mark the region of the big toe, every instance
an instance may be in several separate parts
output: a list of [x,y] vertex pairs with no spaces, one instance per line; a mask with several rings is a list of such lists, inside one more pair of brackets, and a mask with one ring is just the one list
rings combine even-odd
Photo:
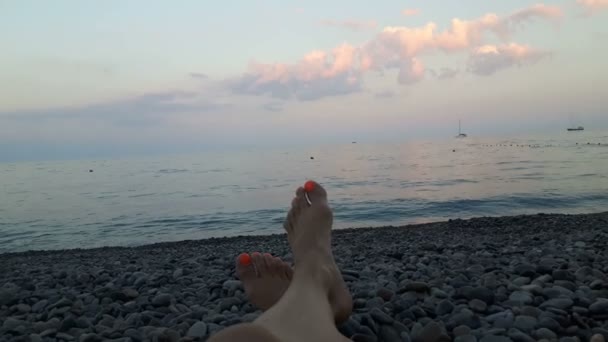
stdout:
[[251,279],[256,277],[256,271],[254,266],[252,260],[251,256],[247,253],[241,253],[236,259],[236,271],[238,278],[244,281]]
[[305,184],[304,188],[310,199],[313,203],[316,201],[320,201],[324,202],[327,201],[327,193],[325,189],[318,183],[314,181],[310,180],[305,183]]

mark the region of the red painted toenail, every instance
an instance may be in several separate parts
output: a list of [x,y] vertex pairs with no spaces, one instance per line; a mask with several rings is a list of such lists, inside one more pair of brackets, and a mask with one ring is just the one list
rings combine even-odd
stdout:
[[251,263],[251,259],[250,255],[246,253],[243,253],[238,256],[238,260],[241,265],[246,266],[250,265]]
[[306,192],[312,192],[314,189],[314,182],[309,180],[305,183],[304,188]]

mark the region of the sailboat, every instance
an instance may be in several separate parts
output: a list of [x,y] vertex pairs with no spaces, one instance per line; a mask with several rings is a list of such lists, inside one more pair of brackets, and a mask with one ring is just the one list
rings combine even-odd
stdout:
[[461,122],[459,119],[459,128],[458,132],[459,134],[455,137],[458,138],[466,138],[468,134],[462,133],[461,128]]

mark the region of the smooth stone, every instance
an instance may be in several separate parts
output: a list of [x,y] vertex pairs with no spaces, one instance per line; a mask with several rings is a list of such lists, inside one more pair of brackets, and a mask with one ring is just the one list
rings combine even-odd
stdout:
[[517,286],[522,286],[530,284],[531,280],[529,277],[518,277],[513,280],[512,283]]
[[386,288],[381,288],[377,291],[376,295],[381,298],[385,301],[387,302],[391,300],[395,294],[394,292]]
[[197,337],[198,337],[202,338],[206,336],[208,330],[208,326],[205,322],[199,321],[194,324],[189,328],[187,333],[186,336]]
[[374,297],[366,301],[365,307],[371,310],[371,309],[375,308],[379,308],[383,306],[385,302],[382,298],[378,297]]
[[43,340],[41,336],[33,333],[28,336],[29,338],[29,342],[43,342]]
[[540,306],[541,309],[550,307],[554,307],[562,310],[570,308],[574,303],[571,299],[567,298],[553,298],[555,299],[550,299],[542,303]]
[[[433,321],[427,324],[414,335],[413,332],[411,337],[413,342],[437,342],[446,340],[443,334],[442,335],[442,330],[441,326],[437,323]],[[448,340],[449,342],[449,337]]]
[[531,333],[536,325],[537,323],[537,319],[533,317],[520,315],[516,317],[512,326],[526,333]]
[[238,306],[241,304],[241,300],[235,297],[229,297],[221,300],[219,306],[220,311],[224,312],[222,311],[228,310],[233,306]]
[[507,335],[510,338],[515,342],[535,342],[536,340],[530,336],[523,332],[517,329],[513,328],[508,330]]
[[494,301],[494,292],[491,290],[487,288],[483,287],[475,287],[470,291],[468,300],[477,299],[478,299],[488,304],[492,304]]
[[2,325],[2,329],[6,330],[7,331],[12,331],[18,327],[27,324],[27,323],[28,322],[17,319],[11,317],[7,317],[9,318],[6,318]]
[[509,299],[510,300],[516,302],[525,304],[529,304],[533,303],[534,300],[532,296],[529,292],[523,291],[515,291],[510,294]]
[[100,342],[104,340],[102,337],[97,334],[93,333],[86,333],[79,336],[79,342]]
[[73,336],[63,332],[60,332],[55,335],[55,337],[58,339],[68,341],[73,341],[75,338]]
[[184,272],[183,268],[179,268],[175,270],[172,275],[174,279],[177,279],[183,276]]
[[31,310],[31,306],[26,304],[17,304],[12,307],[12,310],[17,312],[19,314],[26,314],[30,312]]
[[538,321],[537,326],[542,328],[546,328],[553,331],[558,331],[561,329],[561,325],[554,319],[550,317],[543,317]]
[[370,314],[374,320],[378,321],[379,323],[388,324],[392,324],[394,320],[393,318],[381,310],[377,308],[375,308],[370,311]]
[[473,311],[478,312],[485,312],[487,308],[487,304],[483,301],[478,299],[471,299],[473,300],[469,301],[469,306]]
[[538,339],[541,339],[554,340],[557,338],[557,334],[556,334],[552,331],[546,328],[540,328],[535,331],[533,335]]
[[162,293],[157,295],[152,299],[152,305],[157,307],[168,306],[170,305],[174,297],[169,294]]
[[49,301],[46,299],[44,299],[37,302],[33,305],[32,304],[31,310],[36,313],[40,312],[47,306]]
[[569,270],[565,270],[559,269],[560,270],[555,270],[552,272],[552,276],[554,280],[560,280],[575,281],[576,279],[575,275],[571,272]]
[[452,330],[452,333],[456,336],[467,335],[471,333],[471,329],[467,326],[463,325],[459,326],[458,326]]
[[520,275],[526,277],[531,277],[535,275],[536,273],[536,267],[530,264],[522,263],[517,265],[513,268],[513,272],[518,275]]
[[600,334],[595,334],[591,336],[590,341],[591,342],[604,342],[606,341],[606,337],[604,335]]
[[122,291],[122,293],[126,298],[133,299],[138,297],[139,296],[139,292],[137,290],[130,288],[124,288]]
[[382,325],[380,329],[379,335],[381,340],[383,341],[390,342],[400,342],[401,340],[399,333],[397,332],[395,328],[389,325]]
[[466,334],[468,335],[464,335],[456,336],[454,340],[452,341],[457,342],[477,342],[477,337],[474,336],[474,335]]
[[438,304],[435,310],[435,313],[439,316],[443,316],[443,315],[451,313],[454,309],[454,304],[450,301],[446,299],[444,299]]
[[601,298],[593,302],[589,307],[589,312],[592,314],[608,314],[608,299]]

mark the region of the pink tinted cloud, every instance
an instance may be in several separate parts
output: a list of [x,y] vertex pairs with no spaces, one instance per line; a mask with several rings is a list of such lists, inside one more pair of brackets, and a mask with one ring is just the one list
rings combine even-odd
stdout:
[[484,45],[477,48],[472,51],[469,57],[468,65],[469,71],[477,75],[488,76],[502,69],[517,66],[522,66],[528,64],[533,64],[550,55],[548,52],[532,48],[526,45],[521,45],[513,43],[498,46],[494,45]]
[[408,17],[411,16],[415,16],[421,13],[419,9],[405,9],[401,12],[404,16]]
[[587,13],[588,14],[592,14],[605,9],[608,9],[608,0],[576,0],[577,4],[583,8]]
[[377,27],[377,23],[372,20],[364,21],[366,20],[344,20],[340,21],[328,19],[326,20],[322,20],[320,23],[325,26],[334,27],[344,28],[349,29],[355,31],[372,30]]
[[[522,28],[524,24],[534,19],[551,20],[559,20],[562,15],[561,8],[539,4],[519,10],[506,16],[489,13],[473,20],[453,19],[446,29],[439,30],[437,24],[431,22],[419,27],[396,26],[383,28],[373,39],[359,46],[354,46],[346,43],[327,51],[312,51],[296,63],[252,64],[248,73],[233,82],[233,89],[238,92],[249,94],[270,94],[275,97],[286,98],[293,97],[310,100],[326,96],[341,95],[362,90],[362,76],[369,71],[382,71],[388,69],[397,71],[397,83],[407,85],[422,81],[425,75],[425,66],[419,58],[423,55],[441,51],[448,53],[473,50],[469,60],[469,71],[478,74],[487,75],[503,68],[523,65],[538,61],[547,54],[522,45],[510,44],[497,46],[484,44],[484,39],[490,34],[505,42],[513,32]],[[447,73],[446,78],[453,77],[455,73]]]

